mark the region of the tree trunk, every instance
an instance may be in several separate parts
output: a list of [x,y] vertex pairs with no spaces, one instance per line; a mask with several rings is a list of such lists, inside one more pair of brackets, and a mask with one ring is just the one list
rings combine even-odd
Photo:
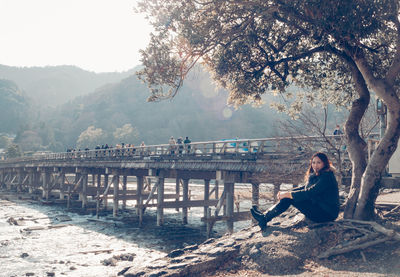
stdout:
[[384,135],[369,161],[361,182],[361,187],[354,216],[355,219],[370,220],[374,215],[374,204],[378,194],[380,186],[380,181],[386,167],[392,155],[396,150],[400,134],[400,100],[396,90],[395,81],[399,75],[400,67],[400,41],[398,41],[396,58],[388,71],[386,78],[383,79],[375,77],[372,70],[368,64],[367,60],[360,50],[354,60],[364,79],[368,85],[387,106],[387,119],[388,123]]
[[390,159],[395,150],[396,150],[400,134],[400,102],[394,93],[392,96],[390,107],[388,104],[388,122],[386,131],[377,148],[373,154],[365,171],[363,178],[357,206],[354,218],[365,220],[371,219],[374,215],[374,204],[379,192],[381,178]]
[[359,134],[359,126],[362,118],[368,107],[370,100],[370,94],[363,77],[354,64],[351,67],[356,90],[359,96],[357,100],[353,101],[350,113],[345,125],[345,132],[347,143],[348,143],[347,148],[352,165],[352,178],[350,190],[348,198],[346,202],[344,213],[344,218],[352,218],[356,209],[358,199],[361,186],[361,182],[364,171],[367,165],[366,154],[366,144]]

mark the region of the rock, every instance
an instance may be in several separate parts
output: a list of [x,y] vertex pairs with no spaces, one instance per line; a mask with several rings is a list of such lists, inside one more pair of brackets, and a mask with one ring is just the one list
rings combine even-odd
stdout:
[[72,221],[72,220],[68,215],[62,214],[63,215],[58,215],[54,217],[54,219],[60,222]]
[[46,273],[48,277],[52,277],[56,275],[55,274],[54,272],[46,272]]
[[25,258],[29,256],[29,254],[27,253],[23,253],[19,256],[22,258]]
[[0,246],[7,246],[11,243],[10,242],[9,240],[3,240],[5,241],[0,241]]
[[7,219],[7,222],[11,225],[15,225],[20,226],[25,225],[25,223],[23,219],[22,220],[20,219],[17,220],[12,217],[11,217]]
[[182,250],[186,251],[189,251],[198,249],[199,246],[196,244],[195,245],[191,245],[187,246]]
[[167,267],[169,269],[178,269],[183,268],[187,266],[188,266],[189,262],[184,263],[172,264]]
[[181,249],[177,249],[172,251],[167,255],[167,256],[171,258],[174,258],[182,255],[186,252],[185,251]]
[[113,258],[117,260],[128,261],[133,261],[135,256],[137,255],[133,253],[126,253],[124,254],[118,255],[114,255]]
[[201,244],[209,244],[215,241],[215,239],[214,238],[210,238],[208,239]]
[[221,246],[228,247],[232,246],[236,243],[234,239],[229,237],[230,238],[223,239],[225,240],[218,241],[218,243],[216,243],[216,246]]
[[116,266],[118,261],[118,260],[113,257],[112,258],[106,259],[100,262],[104,265],[107,266]]
[[28,272],[24,274],[26,275],[24,276],[34,276],[35,274],[36,273]]
[[166,274],[168,272],[164,271],[154,271],[156,272],[152,272],[147,276],[150,277],[158,277]]
[[168,260],[165,260],[159,259],[155,261],[150,265],[147,267],[150,269],[159,269],[165,267],[169,264]]
[[241,233],[237,233],[232,236],[236,241],[240,241],[249,239],[255,234],[251,232],[239,232]]

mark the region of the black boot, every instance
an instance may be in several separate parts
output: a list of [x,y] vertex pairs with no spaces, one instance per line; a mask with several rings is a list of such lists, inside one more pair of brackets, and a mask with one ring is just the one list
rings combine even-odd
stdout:
[[251,210],[250,208],[251,213],[253,217],[258,223],[258,224],[262,231],[264,231],[266,228],[266,223],[265,216],[257,210],[252,208]]
[[259,210],[257,205],[253,205],[251,209],[256,213],[260,214],[264,214]]

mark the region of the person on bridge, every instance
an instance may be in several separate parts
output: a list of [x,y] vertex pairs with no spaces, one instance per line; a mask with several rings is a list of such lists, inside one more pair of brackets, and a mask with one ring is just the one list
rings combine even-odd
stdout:
[[172,135],[169,140],[169,146],[170,154],[173,155],[175,154],[176,145],[176,141]]
[[295,207],[309,219],[317,223],[333,221],[338,217],[339,211],[339,194],[338,185],[334,173],[334,169],[326,154],[319,152],[313,155],[310,161],[310,165],[306,173],[304,178],[306,185],[295,188],[290,191],[280,191],[277,195],[279,202],[272,206],[264,213],[260,212],[257,206],[251,207],[251,214],[258,223],[262,231],[265,231],[268,222],[288,209],[291,204]]
[[191,144],[191,141],[188,137],[187,135],[184,141],[184,144],[186,153],[190,153],[191,147],[190,142]]

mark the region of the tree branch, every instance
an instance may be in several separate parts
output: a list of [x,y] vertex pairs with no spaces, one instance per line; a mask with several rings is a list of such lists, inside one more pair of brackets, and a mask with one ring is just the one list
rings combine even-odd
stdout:
[[398,19],[397,19],[395,23],[396,23],[397,31],[397,37],[396,54],[393,60],[393,62],[388,71],[386,78],[387,83],[392,86],[394,85],[396,79],[399,75],[400,69],[400,23]]

